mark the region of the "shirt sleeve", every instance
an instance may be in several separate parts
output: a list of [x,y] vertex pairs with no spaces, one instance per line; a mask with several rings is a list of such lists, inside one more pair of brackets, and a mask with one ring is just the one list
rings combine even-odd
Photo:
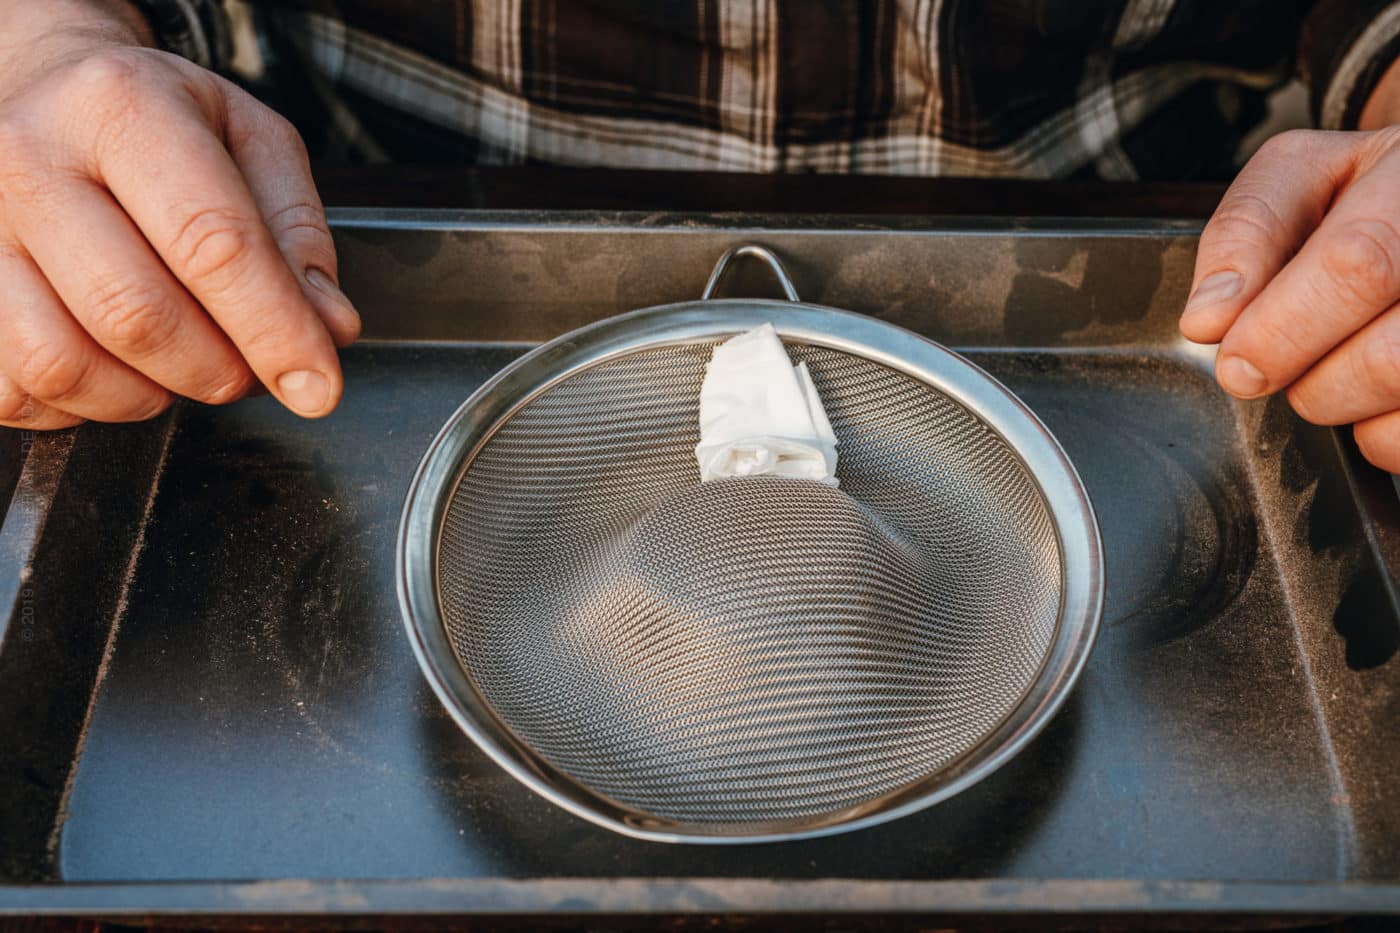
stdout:
[[1300,75],[1309,90],[1312,113],[1317,125],[1324,129],[1355,129],[1365,104],[1386,70],[1400,54],[1400,0],[1318,0],[1306,14],[1300,36],[1299,61]]
[[161,48],[182,56],[210,70],[227,71],[233,52],[229,18],[221,0],[133,0],[137,9],[145,15]]

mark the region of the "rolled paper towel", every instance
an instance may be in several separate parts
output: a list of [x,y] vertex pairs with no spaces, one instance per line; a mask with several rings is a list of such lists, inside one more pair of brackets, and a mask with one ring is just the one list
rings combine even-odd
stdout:
[[696,449],[702,482],[729,477],[769,474],[814,480],[836,486],[837,441],[805,363],[793,366],[772,324],[765,324],[716,346],[705,375],[700,396],[700,442]]

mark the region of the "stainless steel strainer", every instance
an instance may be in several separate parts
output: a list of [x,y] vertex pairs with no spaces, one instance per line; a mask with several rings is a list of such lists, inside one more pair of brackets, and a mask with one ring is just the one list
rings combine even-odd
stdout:
[[[623,314],[556,339],[510,365],[463,404],[431,445],[412,484],[400,530],[398,583],[408,628],[425,674],[450,713],[482,749],[529,787],[579,816],[632,836],[665,841],[742,842],[820,835],[889,820],[950,796],[984,777],[1023,747],[1059,707],[1086,660],[1096,634],[1103,593],[1101,545],[1089,502],[1068,459],[1038,419],[987,373],[935,343],[866,316],[801,303],[774,255],[752,245],[723,256],[700,301]],[[720,340],[771,320],[794,358],[806,361],[839,439],[839,489],[801,480],[759,477],[698,483],[698,393],[711,350]],[[775,268],[791,302],[709,299],[734,254],[755,254]]]

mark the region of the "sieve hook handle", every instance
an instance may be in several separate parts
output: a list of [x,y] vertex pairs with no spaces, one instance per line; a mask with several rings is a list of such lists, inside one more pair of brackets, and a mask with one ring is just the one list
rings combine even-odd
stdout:
[[710,300],[730,268],[734,260],[745,257],[753,257],[761,260],[770,268],[789,301],[801,302],[789,275],[776,254],[767,248],[756,244],[744,244],[729,248],[718,260],[705,286],[701,296],[701,301]]

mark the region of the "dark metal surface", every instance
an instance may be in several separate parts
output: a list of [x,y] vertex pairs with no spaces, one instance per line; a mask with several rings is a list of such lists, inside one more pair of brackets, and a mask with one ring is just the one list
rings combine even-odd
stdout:
[[[1194,246],[1191,228],[880,229],[860,221],[723,224],[683,218],[338,217],[347,289],[364,311],[370,344],[348,350],[346,404],[328,420],[302,423],[264,397],[222,409],[182,406],[165,425],[77,429],[42,529],[19,533],[53,460],[31,456],[5,524],[4,576],[17,579],[26,554],[42,608],[40,636],[26,643],[12,611],[0,645],[0,738],[26,735],[26,750],[0,765],[0,910],[299,912],[898,911],[929,913],[1299,912],[1400,910],[1399,663],[1389,592],[1335,433],[1303,425],[1277,402],[1230,404],[1208,378],[1208,359],[1174,336]],[[490,341],[534,341],[626,308],[694,297],[718,251],[749,239],[780,251],[808,299],[876,313],[972,352],[1048,423],[1082,475],[1103,529],[1109,587],[1101,640],[1069,705],[1016,761],[960,797],[893,824],[834,839],[718,851],[626,840],[569,816],[522,789],[459,735],[419,677],[393,598],[393,530],[415,462],[452,409],[521,348]],[[730,293],[767,293],[736,271]],[[115,619],[110,662],[97,672]]]
[[999,216],[1204,218],[1213,211],[1226,187],[1219,183],[1104,183],[1094,180],[1048,182],[1014,179],[859,176],[809,173],[775,174],[615,170],[556,166],[454,166],[407,164],[317,166],[315,178],[325,204],[363,207],[543,210],[649,210],[805,214],[817,209],[831,213],[944,216]]

